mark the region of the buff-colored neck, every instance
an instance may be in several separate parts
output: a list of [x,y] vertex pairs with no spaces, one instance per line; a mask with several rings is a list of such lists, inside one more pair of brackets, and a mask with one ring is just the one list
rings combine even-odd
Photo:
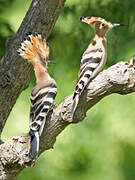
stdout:
[[104,46],[106,49],[106,45],[107,41],[105,34],[104,36],[99,36],[99,34],[95,34],[93,41],[93,46],[95,43],[95,47],[99,46],[100,47]]
[[42,64],[41,66],[41,63],[36,63],[38,64],[34,65],[34,69],[36,78],[36,82],[37,84],[40,83],[44,83],[44,82],[49,80],[50,79],[52,78],[50,77],[46,68],[46,66],[45,68]]

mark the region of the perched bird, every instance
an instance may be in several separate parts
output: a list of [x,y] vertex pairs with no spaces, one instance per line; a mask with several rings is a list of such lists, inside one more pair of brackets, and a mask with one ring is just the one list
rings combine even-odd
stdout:
[[80,20],[90,25],[94,29],[95,33],[94,39],[93,40],[89,45],[85,52],[84,52],[81,60],[80,69],[78,76],[78,78],[75,91],[73,97],[73,103],[71,111],[71,117],[73,118],[79,99],[80,96],[87,84],[97,75],[104,65],[106,63],[107,53],[106,42],[107,44],[106,34],[108,30],[114,27],[119,26],[123,26],[123,24],[113,24],[110,22],[109,22],[102,18],[98,17],[92,17],[88,16],[90,17],[81,17]]
[[45,41],[47,40],[42,40],[41,34],[35,33],[35,35],[33,35],[29,34],[29,40],[24,40],[18,52],[22,58],[26,59],[33,65],[35,73],[36,79],[36,84],[33,90],[32,91],[31,96],[30,121],[30,129],[29,133],[31,137],[31,144],[29,152],[29,157],[32,159],[36,159],[38,155],[39,147],[39,136],[41,136],[45,123],[47,114],[49,110],[52,106],[57,93],[57,86],[55,80],[51,78],[47,70],[47,67],[49,60],[48,61],[49,55],[49,44]]

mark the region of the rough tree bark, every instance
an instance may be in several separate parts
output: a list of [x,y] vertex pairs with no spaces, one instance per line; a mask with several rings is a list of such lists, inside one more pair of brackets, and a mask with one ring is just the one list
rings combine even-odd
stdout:
[[[34,32],[36,31],[41,32],[43,36],[47,38],[51,31],[61,10],[64,5],[65,0],[33,0],[30,8],[21,26],[16,34],[8,38],[7,43],[7,51],[1,62],[0,67],[0,93],[1,97],[0,102],[0,133],[1,133],[7,119],[7,118],[19,95],[24,89],[28,87],[30,74],[31,70],[31,66],[27,62],[23,60],[17,55],[16,50],[28,31]],[[93,106],[104,97],[108,95],[113,93],[126,94],[130,93],[135,92],[135,57],[128,62],[121,62],[100,73],[94,80],[90,83],[82,94],[75,114],[73,120],[70,117],[70,112],[73,101],[72,100],[72,93],[70,96],[66,97],[64,101],[57,105],[49,112],[44,130],[42,135],[40,139],[40,153],[53,147],[57,137],[62,131],[67,126],[72,123],[77,123],[81,121],[85,118],[87,110]],[[6,142],[0,145],[0,179],[15,180],[22,169],[26,167],[34,164],[34,162],[30,162],[28,157],[29,143],[30,139],[28,134],[24,134],[19,136],[13,137]]]

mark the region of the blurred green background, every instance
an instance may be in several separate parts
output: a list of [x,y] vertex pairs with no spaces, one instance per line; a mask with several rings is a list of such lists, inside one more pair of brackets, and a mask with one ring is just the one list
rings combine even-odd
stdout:
[[[21,180],[27,179],[32,180],[80,180],[84,179],[97,180],[135,180],[135,97],[135,93],[125,96],[121,96],[116,94],[108,96],[102,100],[89,111],[85,120],[79,124],[71,125],[60,134],[54,146],[54,150],[50,150],[43,153],[37,161],[35,167],[26,169],[22,171],[18,179]],[[64,8],[48,40],[51,45],[51,55],[50,59],[56,61],[56,65],[50,65],[49,70],[52,76],[56,79],[58,86],[58,94],[56,102],[60,102],[74,90],[80,63],[81,56],[84,51],[93,37],[93,31],[88,25],[84,24],[79,21],[79,16],[101,16],[114,23],[119,23],[126,24],[129,26],[113,29],[108,34],[108,60],[105,69],[119,61],[131,59],[135,51],[135,1],[133,0],[79,0],[67,0]],[[6,38],[10,35],[16,32],[24,17],[32,0],[0,0],[0,57],[4,56]],[[28,132],[30,99],[29,101],[30,94],[35,82],[34,72],[31,75],[31,80],[29,88],[24,91],[18,99],[9,117],[2,135],[3,140],[6,140],[11,137],[18,134]]]

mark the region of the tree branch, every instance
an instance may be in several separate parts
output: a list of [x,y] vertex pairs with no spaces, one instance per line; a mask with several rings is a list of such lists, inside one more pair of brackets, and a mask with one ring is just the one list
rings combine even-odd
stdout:
[[[135,92],[135,57],[129,61],[124,62],[120,62],[116,64],[105,70],[97,75],[97,77],[90,82],[85,90],[82,94],[76,111],[72,121],[70,117],[70,113],[73,102],[72,98],[73,94],[67,97],[66,97],[64,101],[57,105],[49,112],[44,130],[42,135],[40,139],[40,153],[48,149],[52,148],[56,140],[56,137],[63,131],[65,127],[72,123],[77,123],[81,121],[85,118],[87,110],[93,106],[99,101],[106,96],[114,93],[118,93],[123,95],[130,93]],[[3,170],[8,178],[10,177],[7,172],[11,172],[16,176],[25,166],[29,166],[33,165],[28,158],[28,154],[30,139],[29,135],[26,134],[24,135],[17,136],[10,139],[6,142],[0,146],[0,157]]]

